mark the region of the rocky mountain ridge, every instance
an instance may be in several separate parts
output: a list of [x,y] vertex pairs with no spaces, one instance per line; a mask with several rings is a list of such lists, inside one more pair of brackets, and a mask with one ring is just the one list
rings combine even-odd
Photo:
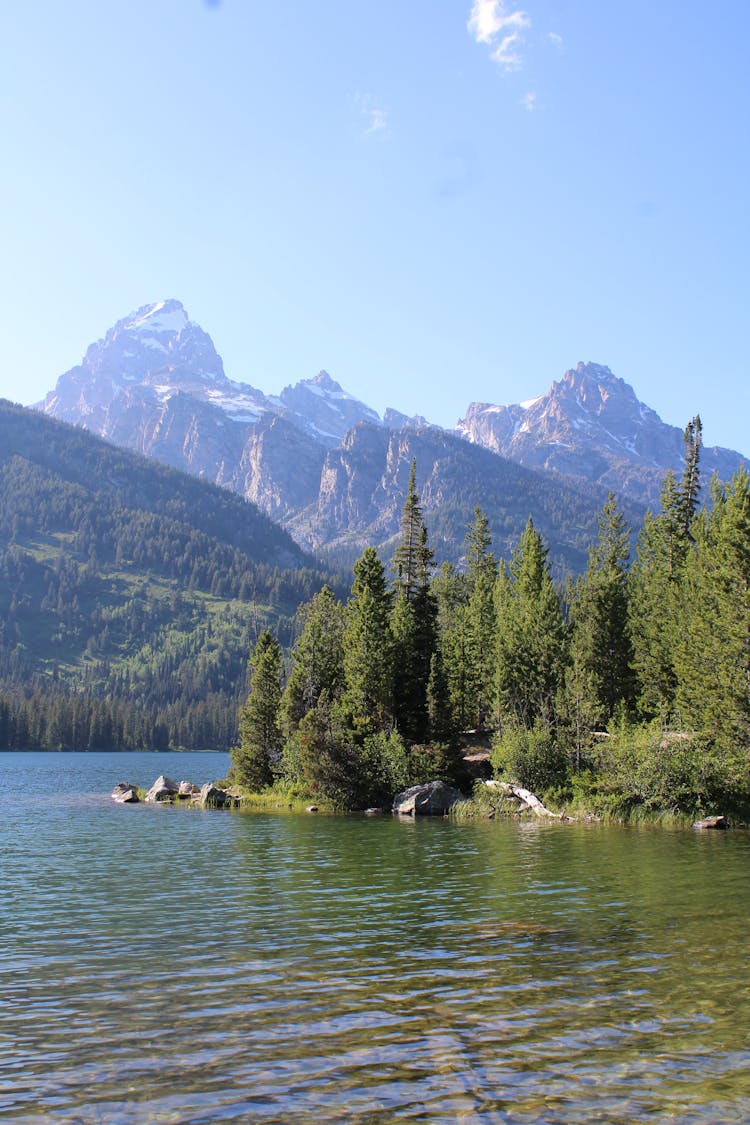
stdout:
[[[543,395],[523,403],[504,406],[473,402],[456,429],[468,440],[526,467],[540,469],[576,480],[590,481],[653,507],[658,502],[659,488],[667,469],[679,470],[683,452],[682,430],[664,423],[655,411],[638,400],[633,388],[604,365],[579,362]],[[729,479],[744,459],[740,453],[718,447],[702,447],[701,468],[706,478],[717,472],[721,479]]]
[[[180,301],[168,300],[145,306],[119,322],[87,350],[81,364],[65,373],[38,408],[51,416],[86,427],[113,442],[222,485],[251,500],[289,530],[304,548],[347,553],[369,543],[386,546],[397,530],[406,472],[412,456],[417,458],[423,506],[449,557],[458,557],[472,504],[482,503],[494,527],[499,547],[516,537],[530,512],[549,538],[553,552],[564,565],[578,569],[586,559],[581,529],[592,530],[591,516],[610,487],[638,514],[645,504],[656,505],[663,474],[669,466],[679,471],[682,452],[681,430],[667,425],[606,367],[582,362],[537,399],[508,407],[474,402],[453,432],[390,408],[383,417],[343,389],[325,370],[272,396],[228,377],[210,336],[189,318]],[[728,478],[743,458],[729,450],[703,450],[702,469]],[[560,512],[575,517],[573,525],[564,528]]]

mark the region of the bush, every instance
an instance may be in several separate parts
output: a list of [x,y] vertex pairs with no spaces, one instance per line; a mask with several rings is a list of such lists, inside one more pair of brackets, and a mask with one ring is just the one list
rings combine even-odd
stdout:
[[545,724],[537,723],[532,729],[516,726],[508,727],[493,744],[491,756],[492,765],[496,776],[504,777],[536,793],[544,793],[553,786],[561,786],[565,781],[567,773],[567,755],[550,727]]

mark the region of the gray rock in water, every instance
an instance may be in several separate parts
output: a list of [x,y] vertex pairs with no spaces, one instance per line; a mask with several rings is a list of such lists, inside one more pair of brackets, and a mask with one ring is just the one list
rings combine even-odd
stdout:
[[697,830],[705,830],[709,829],[724,830],[728,829],[728,823],[725,816],[721,815],[716,815],[707,817],[694,823],[692,827]]
[[462,793],[441,781],[436,780],[425,784],[410,787],[395,796],[392,805],[393,812],[402,815],[445,815],[456,802],[462,799]]
[[194,783],[186,780],[184,780],[179,783],[177,795],[178,799],[188,799],[199,796],[201,792],[200,787]]
[[200,801],[203,806],[219,808],[234,806],[239,803],[237,798],[233,795],[211,783],[207,783],[200,789]]
[[162,774],[154,783],[149,790],[145,799],[148,802],[158,802],[169,801],[177,796],[179,789],[178,785],[171,779]]
[[137,791],[137,787],[129,783],[118,783],[114,788],[111,795],[112,799],[119,803],[139,803],[139,798]]

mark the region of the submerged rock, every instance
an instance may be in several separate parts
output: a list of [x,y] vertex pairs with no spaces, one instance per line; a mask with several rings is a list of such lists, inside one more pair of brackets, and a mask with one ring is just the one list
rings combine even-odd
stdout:
[[441,781],[437,780],[424,784],[411,787],[394,796],[392,808],[393,812],[402,815],[445,815],[456,802],[462,799],[462,793]]
[[137,787],[129,783],[118,783],[114,788],[111,795],[112,799],[119,803],[138,803],[140,799],[137,792]]
[[179,791],[179,786],[171,779],[162,774],[154,783],[149,790],[145,799],[148,802],[160,802],[169,801],[176,797]]

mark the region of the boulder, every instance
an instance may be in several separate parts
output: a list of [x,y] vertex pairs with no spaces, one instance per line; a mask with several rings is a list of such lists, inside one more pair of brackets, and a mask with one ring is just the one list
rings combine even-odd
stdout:
[[112,799],[119,803],[139,803],[139,798],[137,791],[137,787],[129,783],[118,783],[114,788],[111,795]]
[[314,804],[306,807],[306,813],[316,813],[319,811],[319,807]]
[[456,802],[462,799],[462,793],[441,781],[437,780],[424,784],[411,787],[394,796],[392,808],[393,812],[402,815],[445,815]]
[[200,787],[194,783],[189,781],[184,780],[179,783],[177,795],[178,799],[189,799],[200,796],[201,791]]
[[199,797],[201,805],[205,807],[223,808],[237,806],[240,802],[237,796],[211,783],[207,783],[201,788]]
[[705,830],[709,829],[724,830],[728,829],[728,823],[725,816],[721,815],[713,815],[705,818],[694,823],[692,827],[697,830]]
[[171,779],[162,774],[152,785],[147,794],[145,800],[148,802],[160,802],[169,801],[177,796],[179,789],[178,785]]

